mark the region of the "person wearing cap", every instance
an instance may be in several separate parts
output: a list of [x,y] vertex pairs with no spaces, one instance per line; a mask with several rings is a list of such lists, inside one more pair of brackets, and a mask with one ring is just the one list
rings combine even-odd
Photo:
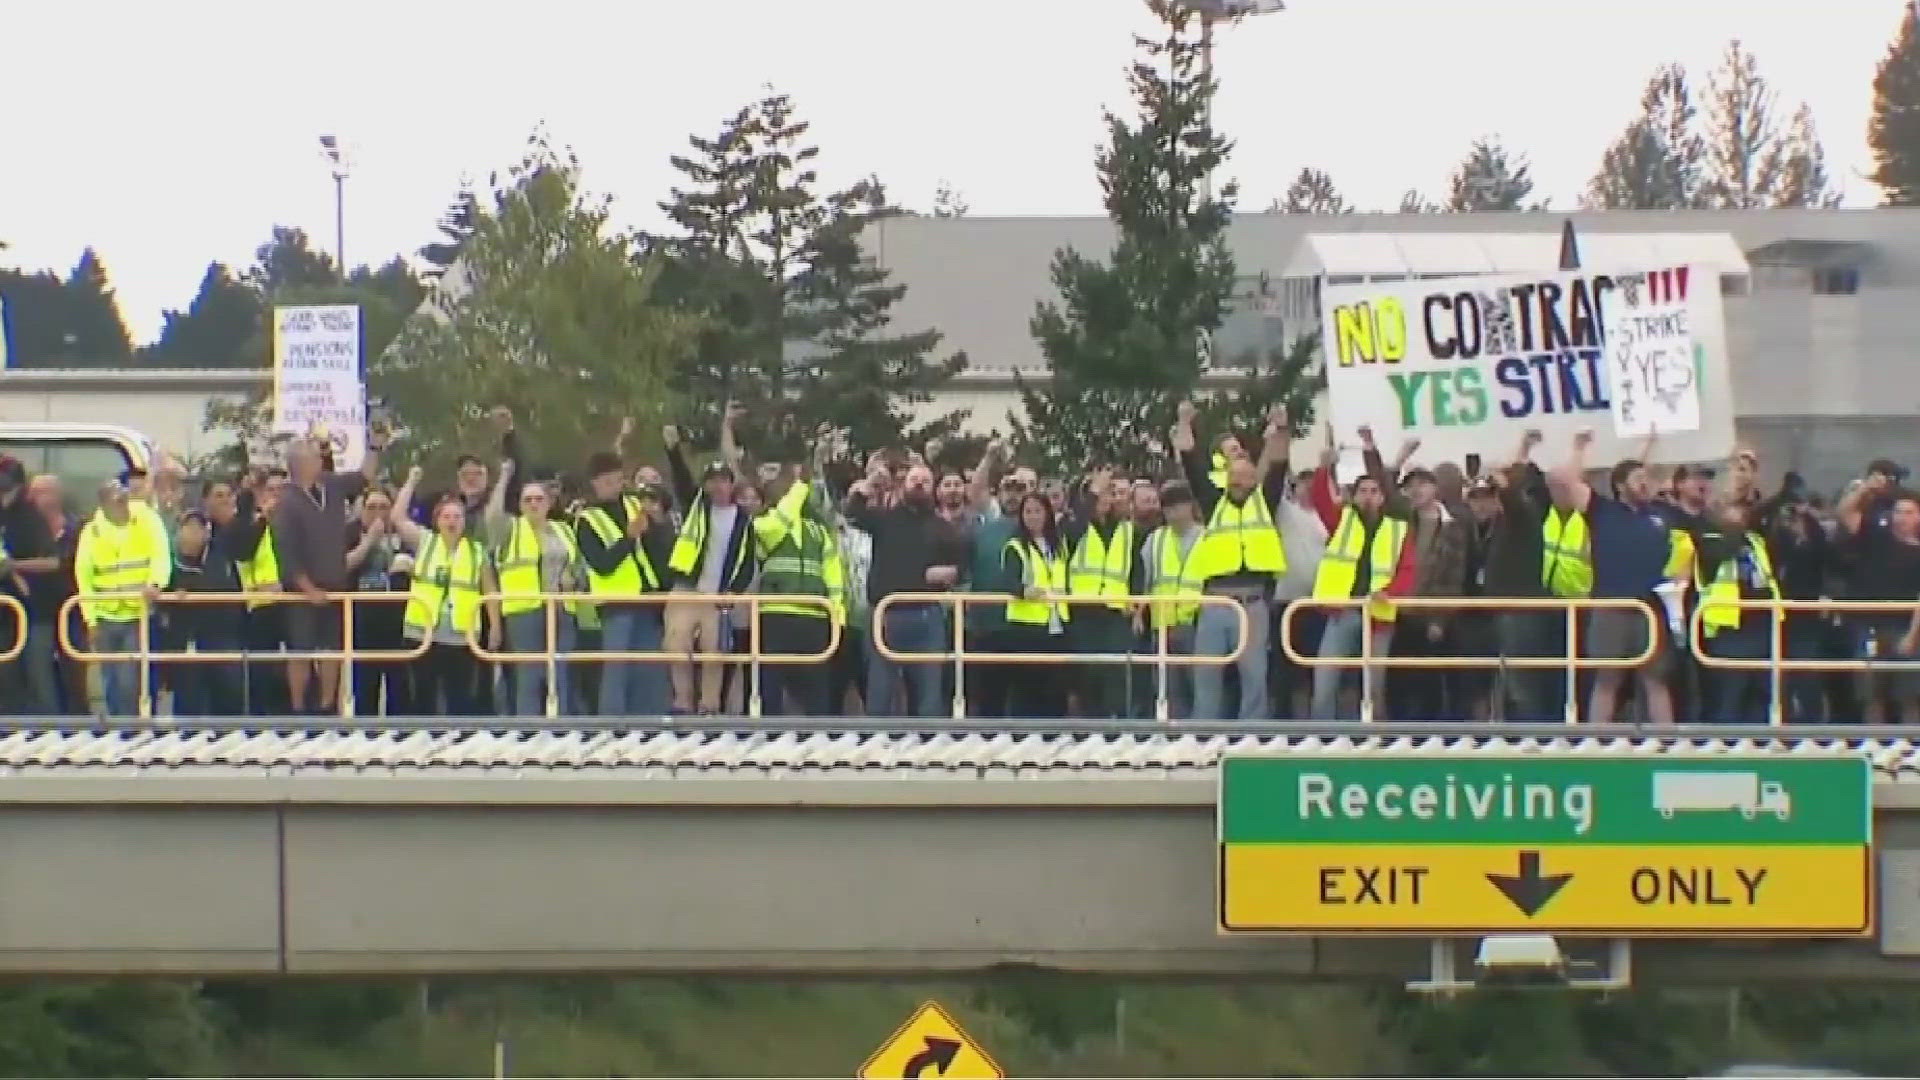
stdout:
[[[812,507],[810,476],[803,471],[790,476],[784,469],[766,482],[768,502],[753,522],[761,565],[759,592],[770,596],[817,597],[828,601],[827,609],[813,602],[770,599],[760,605],[762,648],[771,655],[816,655],[824,652],[830,640],[832,623],[845,621],[845,568],[835,534],[820,521]],[[762,667],[763,708],[778,715],[786,712],[784,698],[790,695],[802,716],[830,715],[828,662],[804,664],[772,664]]]
[[[1193,431],[1194,406],[1183,400],[1176,409],[1177,422],[1168,436],[1207,522],[1190,572],[1202,582],[1205,593],[1237,600],[1246,613],[1247,641],[1239,642],[1240,618],[1225,605],[1204,605],[1196,616],[1194,654],[1200,656],[1226,657],[1243,644],[1236,666],[1239,680],[1238,717],[1248,720],[1270,719],[1268,657],[1273,593],[1286,570],[1286,557],[1276,524],[1277,508],[1286,496],[1290,426],[1284,405],[1270,412],[1259,462],[1242,457],[1228,462],[1226,487],[1215,484]],[[1194,719],[1226,719],[1224,666],[1208,664],[1194,668]]]
[[[1330,535],[1315,576],[1311,598],[1327,606],[1318,652],[1320,659],[1351,659],[1363,656],[1390,656],[1398,612],[1389,599],[1406,591],[1412,581],[1405,496],[1389,487],[1390,472],[1380,457],[1369,425],[1357,429],[1368,470],[1356,479],[1344,504],[1337,498],[1333,471],[1338,449],[1328,442],[1310,496]],[[1314,668],[1310,709],[1316,720],[1337,718],[1340,692],[1347,670],[1330,664]],[[1363,702],[1381,703],[1383,693],[1382,668],[1362,667]],[[1401,469],[1417,444],[1408,443],[1391,471]],[[1359,607],[1337,602],[1367,600]]]
[[[1456,515],[1441,498],[1442,478],[1433,470],[1419,466],[1405,473],[1402,484],[1409,532],[1406,541],[1414,569],[1413,596],[1438,599],[1463,596],[1465,588],[1465,566],[1469,534],[1466,522]],[[1448,692],[1458,687],[1445,670],[1410,668],[1390,674],[1388,682],[1398,686],[1388,692],[1399,720],[1465,719],[1465,706]],[[1397,618],[1391,648],[1395,656],[1445,656],[1455,651],[1450,615],[1438,609],[1409,610]]]
[[[662,431],[676,497],[686,508],[683,522],[666,564],[671,592],[709,596],[749,592],[755,572],[751,513],[737,504],[735,463],[726,456],[708,463],[696,484],[678,428],[670,425]],[[723,618],[723,603],[710,599],[669,602],[665,614],[665,651],[679,655],[725,653],[731,651],[730,613]],[[675,712],[716,714],[721,711],[725,663],[716,659],[695,663],[690,660],[671,663],[672,706]],[[733,446],[732,425],[740,410],[730,403],[723,421],[724,450]]]
[[[658,494],[645,489],[635,494],[625,493],[625,467],[619,456],[604,451],[593,454],[586,463],[592,499],[575,517],[575,532],[589,593],[595,598],[603,651],[611,653],[660,653],[664,639],[665,618],[660,604],[631,602],[645,596],[656,596],[666,591],[673,538]],[[657,660],[607,660],[600,664],[596,703],[602,717],[659,717],[669,710],[666,667]]]
[[[99,509],[81,532],[75,558],[75,575],[82,616],[88,631],[88,652],[95,654],[134,654],[153,647],[142,630],[154,602],[171,579],[172,565],[169,547],[156,541],[149,523],[134,516],[126,487],[117,480],[104,482],[99,489]],[[135,716],[140,708],[139,661],[113,657],[99,661],[105,705],[108,716]]]
[[[1159,490],[1159,506],[1166,522],[1149,533],[1144,541],[1141,561],[1147,577],[1146,592],[1166,602],[1155,601],[1147,612],[1149,650],[1157,655],[1164,630],[1168,655],[1191,656],[1203,582],[1193,573],[1194,556],[1204,536],[1191,486],[1182,481],[1171,481]],[[1186,719],[1193,715],[1193,669],[1185,665],[1167,665],[1166,671],[1169,718]]]
[[[1741,601],[1780,601],[1782,594],[1765,538],[1754,528],[1749,509],[1730,491],[1709,502],[1710,528],[1699,534],[1695,568],[1701,639],[1708,656],[1740,660],[1765,659],[1773,654],[1776,615],[1773,611],[1739,606]],[[1710,723],[1765,723],[1769,716],[1771,681],[1766,670],[1750,668],[1717,668],[1704,672],[1700,711]]]

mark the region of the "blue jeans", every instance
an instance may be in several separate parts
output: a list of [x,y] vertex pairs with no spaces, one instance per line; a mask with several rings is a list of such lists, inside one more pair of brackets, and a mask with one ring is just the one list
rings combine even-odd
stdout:
[[[1356,658],[1361,654],[1361,633],[1372,633],[1371,656],[1384,657],[1391,655],[1392,623],[1374,627],[1363,609],[1344,609],[1331,612],[1325,625],[1318,656],[1323,659]],[[1311,710],[1314,719],[1328,720],[1337,719],[1340,688],[1348,669],[1336,666],[1323,666],[1315,668]],[[1384,668],[1370,667],[1363,671],[1364,691],[1376,710],[1384,708],[1382,693]]]
[[[1272,622],[1269,601],[1263,598],[1244,599],[1250,639],[1236,664],[1239,678],[1239,719],[1260,720],[1271,718],[1268,690],[1269,640]],[[1219,657],[1231,655],[1237,643],[1239,626],[1236,614],[1225,606],[1209,604],[1199,608],[1193,633],[1192,655]],[[1193,698],[1192,718],[1199,720],[1224,719],[1225,665],[1209,664],[1192,668]]]
[[60,683],[57,656],[58,649],[57,626],[53,621],[30,621],[27,625],[25,647],[18,661],[26,694],[27,714],[39,716],[54,716],[61,714]]
[[[1736,669],[1706,667],[1705,672],[1705,720],[1716,723],[1764,723],[1768,722],[1771,703],[1771,683],[1769,670],[1753,668]],[[1726,629],[1705,640],[1708,656],[1723,659],[1757,660],[1767,658],[1771,650],[1770,629],[1763,620],[1759,625]]]
[[[243,667],[238,661],[227,662],[162,664],[168,673],[173,694],[173,712],[180,717],[242,715],[244,702]],[[187,640],[176,640],[169,643],[172,651],[184,652],[189,641],[197,650],[205,652],[234,652],[240,649],[238,632],[218,627],[194,630]]]
[[[869,654],[865,701],[870,716],[894,716],[893,705],[903,687],[909,690],[907,714],[925,717],[943,716],[941,696],[943,669],[939,662],[905,664],[888,660],[874,647]],[[883,633],[886,644],[894,651],[905,654],[936,654],[948,650],[947,608],[937,604],[894,604],[884,612],[884,626],[876,626],[876,634]]]
[[[108,717],[131,717],[137,715],[140,665],[137,660],[113,660],[99,662],[105,711]],[[139,646],[140,623],[132,621],[111,621],[102,619],[89,630],[89,650],[96,653],[123,653],[135,651]]]
[[[560,715],[574,715],[577,709],[571,690],[571,678],[566,654],[575,650],[577,632],[574,615],[564,610],[555,611],[555,650],[561,657],[554,666],[554,695]],[[545,714],[548,666],[544,663],[527,662],[514,664],[515,712],[521,716],[541,716]],[[546,612],[537,609],[506,615],[504,621],[505,634],[510,651],[523,654],[545,654],[547,649]]]
[[[663,717],[668,711],[668,681],[666,668],[661,661],[629,661],[609,660],[602,663],[599,705],[602,717],[634,716]],[[664,628],[660,612],[656,609],[601,605],[603,651],[659,652],[662,648]]]

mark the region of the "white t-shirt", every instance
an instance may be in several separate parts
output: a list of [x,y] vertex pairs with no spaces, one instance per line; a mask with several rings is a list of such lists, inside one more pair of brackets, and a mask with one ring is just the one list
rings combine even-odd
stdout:
[[737,504],[724,506],[712,506],[707,509],[709,523],[708,540],[696,590],[701,593],[712,594],[721,592],[726,571],[726,560],[729,544],[739,510]]

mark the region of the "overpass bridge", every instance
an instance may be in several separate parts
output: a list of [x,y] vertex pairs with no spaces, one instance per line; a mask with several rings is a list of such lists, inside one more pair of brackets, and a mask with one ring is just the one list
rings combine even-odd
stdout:
[[646,721],[607,727],[435,719],[373,727],[314,721],[75,726],[31,722],[0,737],[0,973],[281,974],[641,971],[820,974],[969,971],[1012,962],[1107,973],[1410,979],[1427,968],[1427,938],[1228,936],[1218,933],[1216,763],[1222,755],[1601,754],[1678,760],[1729,754],[1864,755],[1872,764],[1879,914],[1874,938],[1833,941],[1669,940],[1635,943],[1637,981],[1920,980],[1920,744],[1897,728],[1675,728],[1657,735],[1629,728],[1432,725],[1051,724],[834,721],[712,725]]

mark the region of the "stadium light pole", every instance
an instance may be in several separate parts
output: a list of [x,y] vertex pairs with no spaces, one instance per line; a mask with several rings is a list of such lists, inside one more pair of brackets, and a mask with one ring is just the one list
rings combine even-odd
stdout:
[[331,134],[323,134],[318,137],[323,156],[329,162],[336,191],[336,259],[338,272],[343,283],[347,277],[347,266],[344,253],[344,184],[350,173],[350,162],[338,137]]
[[[1281,12],[1286,9],[1285,0],[1185,0],[1183,6],[1200,17],[1201,23],[1200,47],[1203,77],[1211,82],[1214,74],[1213,49],[1215,23],[1235,20],[1245,17]],[[1203,202],[1212,199],[1212,182],[1209,174],[1201,178],[1201,194]],[[1210,128],[1212,117],[1212,103],[1209,101],[1207,119]]]

